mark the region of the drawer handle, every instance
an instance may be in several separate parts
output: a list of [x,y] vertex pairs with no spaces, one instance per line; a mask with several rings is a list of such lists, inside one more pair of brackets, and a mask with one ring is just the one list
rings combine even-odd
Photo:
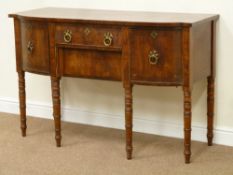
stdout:
[[108,32],[104,34],[104,40],[103,41],[105,46],[109,47],[112,43],[113,39],[113,37],[112,33]]
[[63,37],[64,41],[64,42],[69,43],[71,42],[72,38],[72,32],[70,30],[66,30],[64,33],[64,39]]
[[33,42],[31,41],[29,41],[27,45],[27,49],[29,53],[32,53],[34,48]]
[[150,51],[148,58],[149,58],[149,63],[153,65],[156,65],[158,63],[159,59],[159,55],[157,51],[155,50],[151,51]]

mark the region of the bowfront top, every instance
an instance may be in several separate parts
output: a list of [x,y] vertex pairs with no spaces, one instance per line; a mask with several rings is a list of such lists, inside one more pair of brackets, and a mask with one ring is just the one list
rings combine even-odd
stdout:
[[219,18],[219,15],[209,14],[202,14],[180,13],[172,13],[160,12],[126,11],[102,10],[86,9],[59,8],[50,7],[44,8],[26,11],[8,15],[11,17],[18,17],[33,18],[39,20],[42,18],[52,21],[64,20],[83,21],[107,22],[114,23],[118,23],[137,24],[154,23],[168,25],[185,25],[189,26],[192,25],[209,20],[215,20]]

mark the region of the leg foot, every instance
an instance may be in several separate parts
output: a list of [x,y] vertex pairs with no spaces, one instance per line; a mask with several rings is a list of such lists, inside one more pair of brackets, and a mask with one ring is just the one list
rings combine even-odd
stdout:
[[132,159],[132,147],[128,147],[130,148],[126,148],[127,155],[127,159],[130,160]]
[[132,153],[133,149],[132,144],[132,85],[129,85],[125,87],[125,120],[126,136],[126,148],[127,158],[128,160],[132,159]]
[[187,164],[191,163],[190,162],[191,155],[185,155],[185,163]]
[[[55,137],[56,142],[56,146],[59,147],[61,147],[61,133],[59,136],[58,132]],[[57,136],[58,136],[58,137],[57,138]]]
[[22,129],[21,127],[21,131],[22,137],[26,137],[26,129]]

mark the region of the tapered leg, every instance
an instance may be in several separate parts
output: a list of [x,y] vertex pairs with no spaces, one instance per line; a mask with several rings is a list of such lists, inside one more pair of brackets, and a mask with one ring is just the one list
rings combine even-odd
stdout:
[[190,163],[191,151],[191,92],[189,88],[184,87],[183,89],[184,93],[184,147],[185,163]]
[[129,86],[125,86],[125,120],[126,136],[126,147],[127,159],[132,159],[132,149],[133,151],[132,142],[132,85],[127,85]]
[[25,84],[25,73],[23,72],[18,72],[18,77],[19,93],[19,98],[20,114],[21,130],[22,136],[25,137],[26,135],[26,127],[27,129],[26,120],[26,101]]
[[212,146],[213,134],[213,125],[214,109],[214,78],[211,76],[208,77],[208,81],[207,98],[207,124],[208,124],[207,128],[207,132],[208,146]]
[[53,114],[55,126],[55,136],[57,148],[61,146],[61,116],[60,95],[60,78],[56,77],[51,77],[52,96],[53,104]]

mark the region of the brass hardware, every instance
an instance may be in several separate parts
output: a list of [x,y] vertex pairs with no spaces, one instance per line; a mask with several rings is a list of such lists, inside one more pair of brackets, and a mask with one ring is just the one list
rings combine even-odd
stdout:
[[104,34],[104,40],[103,41],[105,46],[110,46],[111,45],[113,40],[113,36],[112,33],[108,32]]
[[150,51],[148,58],[149,58],[149,63],[153,65],[156,65],[158,63],[159,59],[159,55],[157,51],[155,50],[151,51]]
[[90,31],[90,29],[89,28],[85,28],[84,33],[86,34],[84,35],[89,35]]
[[66,43],[70,43],[72,39],[72,32],[70,30],[66,30],[64,33],[64,37],[63,38]]
[[157,39],[156,38],[158,35],[159,34],[155,31],[153,31],[151,32],[151,36],[153,39]]
[[29,41],[27,45],[27,49],[29,53],[32,53],[34,48],[33,42],[31,41]]

